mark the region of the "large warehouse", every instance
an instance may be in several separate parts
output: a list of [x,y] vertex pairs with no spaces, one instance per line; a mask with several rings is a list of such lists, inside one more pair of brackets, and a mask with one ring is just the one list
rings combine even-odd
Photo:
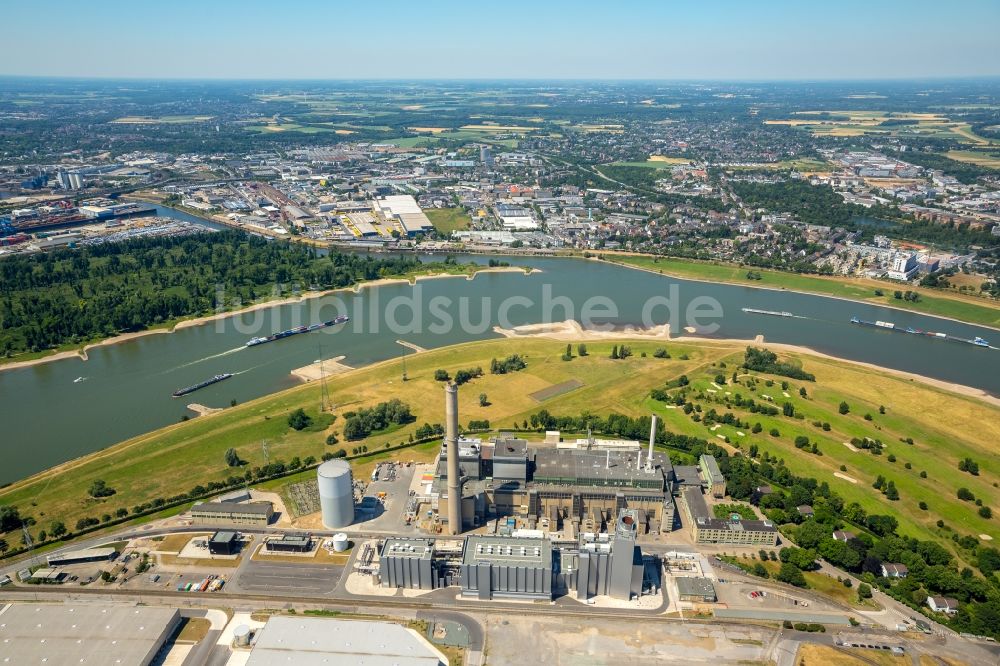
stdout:
[[391,622],[276,616],[272,616],[260,631],[245,666],[283,666],[358,665],[389,666],[448,666],[448,659],[416,631]]
[[378,199],[374,202],[375,208],[386,220],[394,220],[398,221],[406,235],[411,236],[429,231],[434,228],[429,219],[412,196],[408,195],[393,195]]
[[125,664],[139,666],[150,664],[180,622],[180,615],[176,609],[150,606],[105,606],[90,604],[26,604],[14,603],[0,610],[0,655],[6,655],[11,663],[36,664],[90,664],[102,666],[109,664]]

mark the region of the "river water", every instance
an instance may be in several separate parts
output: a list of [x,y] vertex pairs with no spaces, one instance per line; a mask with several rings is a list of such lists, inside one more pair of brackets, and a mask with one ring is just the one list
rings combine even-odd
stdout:
[[[483,273],[471,280],[451,278],[422,281],[416,285],[392,284],[237,315],[206,324],[90,350],[87,362],[76,358],[0,372],[0,403],[2,414],[0,483],[12,481],[141,433],[179,421],[191,401],[220,408],[234,400],[241,402],[296,385],[289,372],[322,357],[346,356],[344,363],[356,367],[403,355],[406,350],[395,342],[400,338],[428,349],[493,336],[492,326],[578,319],[590,313],[594,323],[634,324],[674,322],[673,332],[694,322],[704,337],[751,339],[761,333],[767,341],[803,345],[825,353],[972,386],[1000,395],[1000,351],[851,324],[852,316],[971,338],[977,335],[1000,344],[998,331],[901,311],[818,296],[740,286],[685,281],[580,258],[505,258],[508,262],[541,269],[534,273]],[[251,337],[331,318],[341,312],[353,317],[350,323],[249,348],[243,345]],[[237,376],[178,399],[171,392],[225,371]],[[722,316],[702,316],[696,323],[684,314],[694,301],[704,313],[716,303]],[[743,307],[795,313],[794,318],[745,313]],[[161,209],[175,217],[198,219]],[[488,261],[482,256],[458,260]],[[644,318],[653,297],[659,299]]]

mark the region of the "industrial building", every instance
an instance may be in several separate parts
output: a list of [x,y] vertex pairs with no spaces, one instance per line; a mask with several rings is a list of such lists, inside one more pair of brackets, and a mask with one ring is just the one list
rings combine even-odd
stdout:
[[117,555],[117,551],[111,547],[105,547],[101,548],[95,548],[72,551],[60,554],[55,554],[47,556],[47,563],[51,566],[62,566],[83,563],[101,561],[108,561],[114,559]]
[[273,518],[273,505],[269,502],[265,502],[246,504],[241,504],[230,502],[203,502],[194,505],[190,510],[190,514],[193,524],[209,524],[214,525],[221,524],[259,526],[267,526]]
[[220,531],[213,534],[208,542],[208,549],[210,554],[217,555],[233,555],[238,553],[240,549],[240,543],[238,535],[234,532],[230,531]]
[[391,622],[281,616],[272,616],[259,632],[245,666],[286,666],[291,663],[300,666],[317,666],[324,664],[387,666],[448,666],[448,659],[416,631]]
[[716,460],[712,455],[704,454],[700,456],[699,467],[706,486],[707,491],[715,498],[723,498],[726,494],[726,480],[719,468]]
[[635,511],[623,510],[613,534],[582,534],[577,543],[556,547],[538,531],[527,531],[511,536],[489,535],[470,535],[463,540],[460,547],[452,540],[447,540],[442,548],[435,539],[388,538],[381,547],[379,576],[382,586],[427,590],[460,585],[462,596],[486,600],[497,598],[516,599],[547,599],[572,593],[581,601],[600,594],[626,600],[640,595],[644,588],[659,586],[647,584],[645,560],[636,544]]
[[713,516],[706,503],[700,487],[689,486],[683,489],[681,494],[689,523],[691,525],[695,544],[722,544],[752,546],[777,546],[778,530],[769,520],[744,520],[735,516],[729,519],[718,519]]
[[578,549],[563,551],[560,558],[561,569],[564,579],[560,581],[567,590],[574,590],[576,599],[585,600],[598,595],[627,600],[642,593],[644,584],[645,564],[640,550],[636,545],[636,512],[632,510],[622,510],[616,528],[612,534],[602,534],[586,533],[581,536]]
[[376,199],[374,203],[375,209],[387,220],[398,220],[406,236],[413,236],[419,233],[426,233],[433,229],[433,225],[412,196],[408,195],[394,195]]
[[678,596],[679,600],[683,601],[707,603],[716,603],[717,597],[714,585],[710,579],[702,577],[681,577],[675,579],[678,590]]
[[150,606],[47,604],[26,604],[14,603],[0,609],[0,653],[13,663],[36,664],[124,664],[143,666],[150,664],[181,621],[177,609]]
[[265,543],[266,551],[278,552],[305,553],[311,551],[313,546],[313,539],[308,536],[283,535],[279,538],[268,539]]
[[552,599],[553,553],[550,540],[546,539],[487,536],[474,535],[466,538],[461,561],[461,595],[486,600],[495,598],[532,599]]
[[323,525],[329,529],[334,529],[348,526],[354,522],[354,482],[350,465],[346,460],[331,459],[321,464],[317,469],[317,477]]
[[[432,491],[439,499],[438,516],[452,534],[460,532],[452,527],[457,519],[463,529],[482,525],[493,519],[510,516],[520,518],[531,529],[566,532],[573,535],[583,532],[603,532],[613,525],[621,509],[634,509],[638,532],[669,532],[674,529],[676,514],[672,495],[674,478],[673,467],[667,454],[653,449],[652,437],[646,455],[638,444],[612,441],[608,447],[590,437],[573,447],[529,446],[527,441],[502,433],[487,443],[474,439],[462,439],[457,436],[457,388],[450,384],[446,389],[446,436],[438,459]],[[442,514],[440,499],[447,499],[447,516]],[[655,418],[650,432],[655,432]]]
[[442,579],[440,562],[435,558],[435,539],[416,539],[390,538],[385,541],[381,549],[379,571],[382,583],[385,587],[431,590],[446,586]]

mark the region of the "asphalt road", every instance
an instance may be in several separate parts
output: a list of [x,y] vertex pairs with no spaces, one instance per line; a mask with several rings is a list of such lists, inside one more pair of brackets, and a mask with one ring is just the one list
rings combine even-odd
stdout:
[[309,596],[329,594],[333,592],[343,571],[342,567],[292,564],[248,561],[240,570],[236,578],[238,589],[254,592],[272,592],[282,594],[305,593]]

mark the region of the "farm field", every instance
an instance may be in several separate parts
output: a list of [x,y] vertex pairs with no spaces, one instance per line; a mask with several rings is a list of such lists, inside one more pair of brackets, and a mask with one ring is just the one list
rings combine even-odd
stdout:
[[[723,426],[712,432],[680,411],[652,399],[649,391],[682,374],[688,376],[704,405],[725,412],[725,391],[752,396],[743,384],[713,388],[715,374],[730,376],[743,354],[744,344],[631,340],[632,356],[621,361],[608,358],[613,341],[587,342],[588,356],[562,361],[566,343],[534,338],[480,341],[407,356],[408,381],[402,383],[400,363],[394,360],[347,372],[326,382],[336,417],[319,411],[320,385],[311,383],[146,434],[0,489],[0,503],[16,506],[45,525],[57,519],[72,527],[78,519],[113,512],[235,475],[265,463],[260,441],[267,440],[269,461],[314,458],[344,447],[349,455],[362,444],[368,451],[352,461],[356,474],[368,473],[379,459],[431,460],[438,445],[435,441],[393,452],[384,449],[404,444],[422,423],[443,423],[442,384],[433,379],[435,369],[489,368],[491,359],[522,353],[529,366],[518,373],[477,377],[460,389],[460,421],[489,419],[492,429],[518,426],[543,407],[555,415],[622,413],[633,417],[656,412],[671,431],[685,433],[746,450],[750,444],[784,459],[791,471],[826,482],[847,501],[856,501],[870,511],[891,511],[900,521],[900,533],[946,541],[950,535],[934,526],[939,517],[961,534],[986,534],[1000,540],[996,521],[980,518],[972,504],[957,499],[955,489],[966,486],[989,507],[1000,499],[993,485],[1000,477],[994,442],[1000,440],[1000,409],[973,399],[842,362],[798,353],[789,355],[818,377],[816,382],[790,382],[785,399],[779,384],[768,388],[761,376],[752,395],[769,394],[779,403],[788,401],[806,418],[765,417],[731,408],[741,419],[763,423],[760,435]],[[416,421],[351,443],[343,438],[344,412],[369,407],[392,397],[409,403]],[[878,437],[886,446],[882,456],[850,449],[842,443],[863,436]],[[901,501],[889,503],[870,483],[879,474],[895,481]],[[286,486],[312,477],[314,470],[262,483],[263,488],[280,492]],[[314,422],[301,432],[289,428],[287,415],[301,406]],[[98,478],[117,492],[100,500],[89,497],[87,489]],[[800,434],[816,442],[823,456],[797,450],[792,442]],[[957,461],[967,456],[979,462],[979,476],[958,471]],[[232,446],[245,464],[236,469],[226,466],[224,452]],[[671,359],[654,358],[652,352],[663,346],[670,352]],[[544,391],[571,382],[577,385],[572,391]],[[829,432],[811,425],[814,419],[830,423]],[[851,404],[846,416],[837,411],[841,399]],[[929,511],[917,509],[917,499],[928,499]],[[341,441],[332,447],[324,442],[334,433]],[[487,393],[489,406],[480,406],[479,394]],[[778,438],[767,434],[772,426],[781,432]],[[799,396],[798,387],[805,386],[808,397]],[[910,436],[913,446],[899,441]]]
[[[916,303],[895,299],[892,294],[899,286],[892,283],[869,280],[796,274],[780,271],[754,269],[763,279],[751,281],[746,279],[747,268],[733,265],[640,255],[605,254],[606,260],[671,276],[778,289],[786,289],[832,296],[886,305],[993,327],[1000,327],[1000,304],[983,298],[924,288],[919,289],[921,299]],[[884,295],[880,297],[874,294],[875,289],[881,289]]]
[[[794,111],[793,118],[764,120],[764,125],[782,125],[799,128],[809,131],[815,136],[833,136],[846,137],[870,134],[890,134],[894,136],[916,136],[928,138],[956,139],[979,145],[1000,145],[1000,143],[975,134],[968,123],[954,121],[943,114],[871,111],[837,110]],[[904,124],[893,124],[886,121],[904,121]]]
[[947,158],[958,161],[994,169],[1000,169],[1000,153],[991,153],[972,151],[960,151],[952,150],[944,154]]

